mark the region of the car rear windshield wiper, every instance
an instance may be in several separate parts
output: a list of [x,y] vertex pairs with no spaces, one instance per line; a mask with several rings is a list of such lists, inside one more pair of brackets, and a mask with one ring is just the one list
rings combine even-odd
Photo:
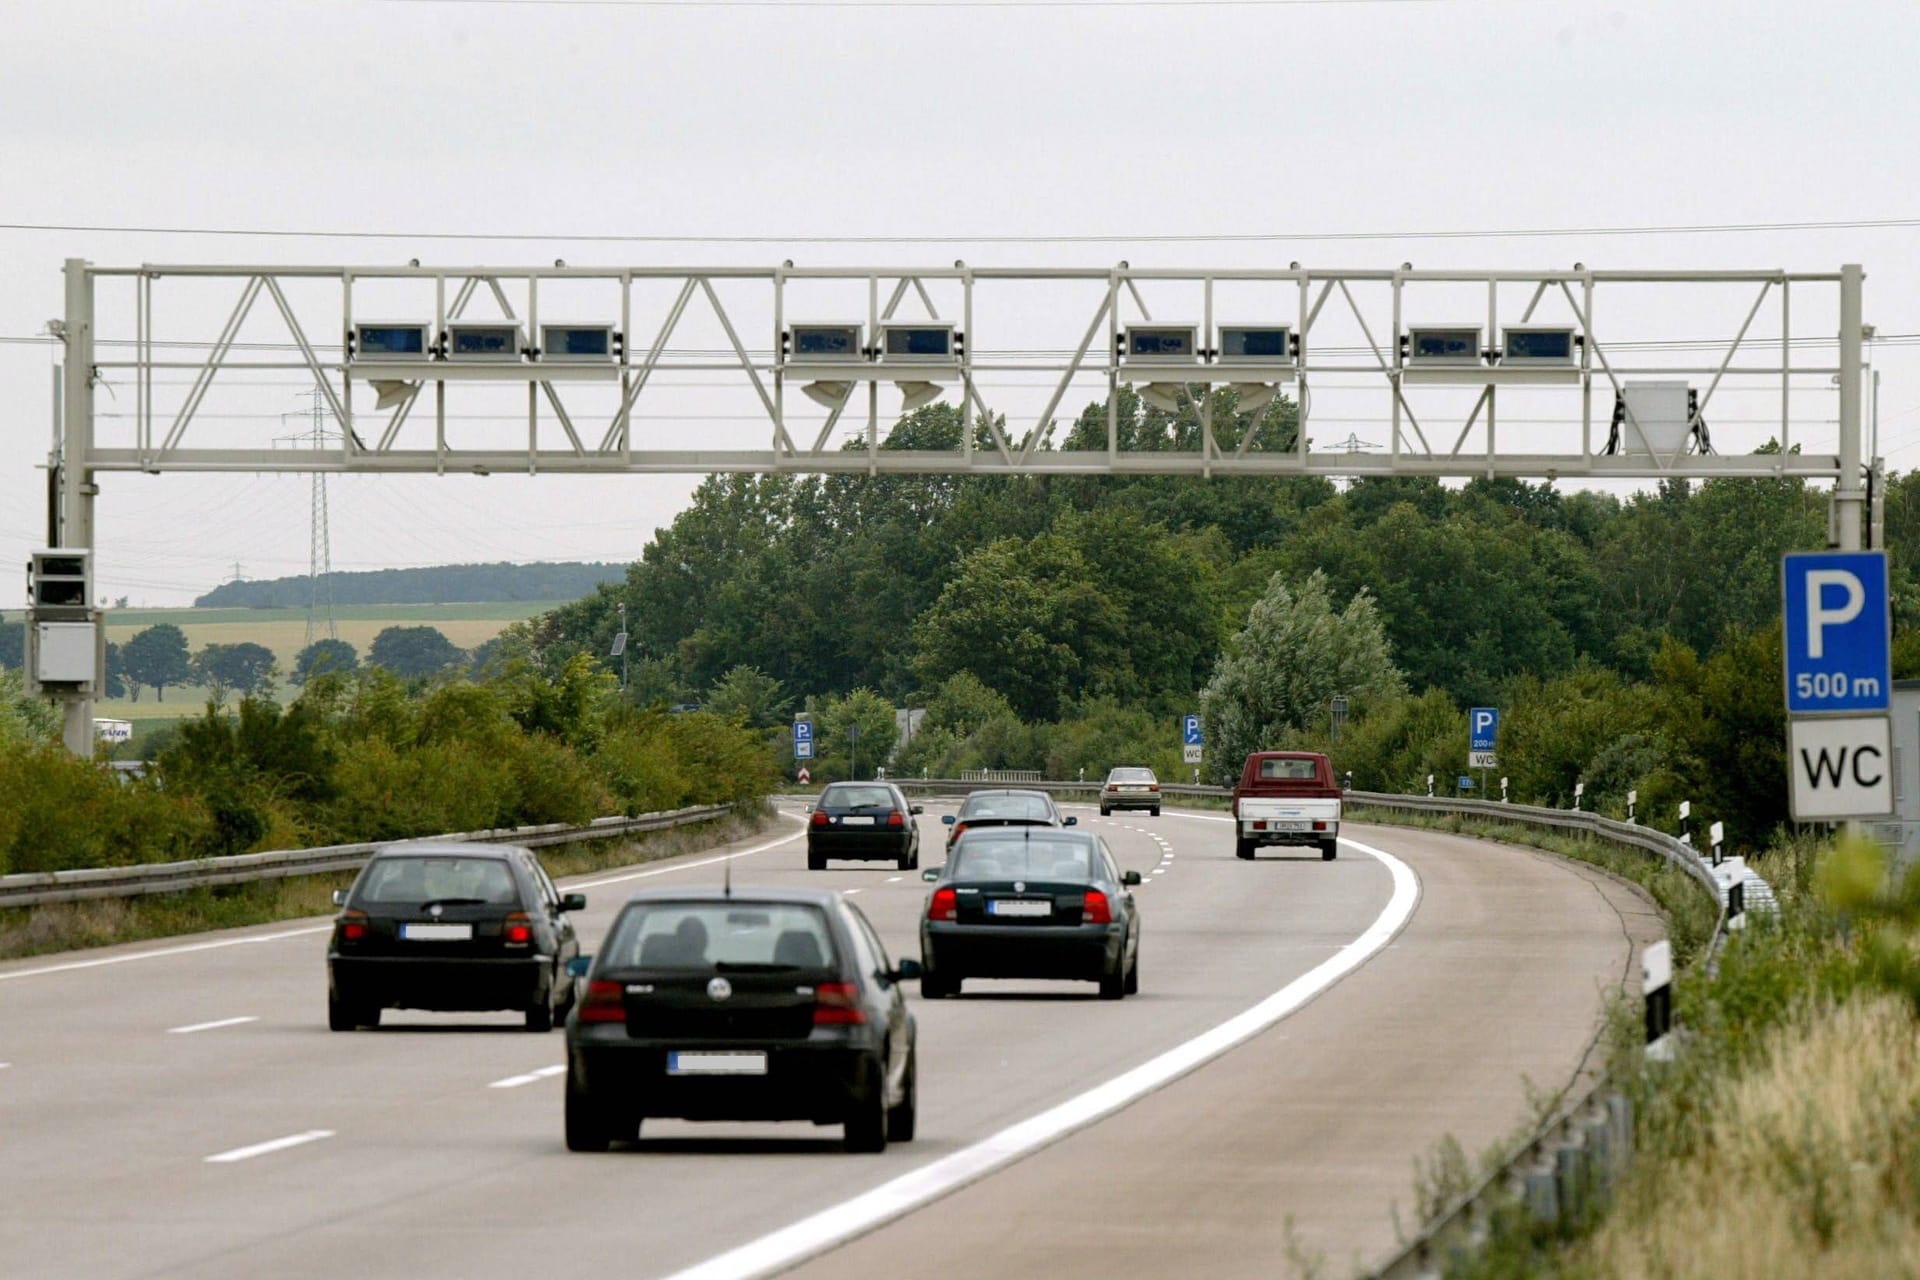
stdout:
[[443,907],[449,906],[484,905],[489,901],[483,898],[473,897],[446,897],[426,901],[420,904],[419,910],[427,910],[437,906]]

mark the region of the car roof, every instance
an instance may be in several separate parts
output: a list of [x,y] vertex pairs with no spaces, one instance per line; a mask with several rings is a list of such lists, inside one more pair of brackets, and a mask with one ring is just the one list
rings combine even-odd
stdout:
[[653,887],[635,891],[628,899],[628,904],[663,901],[686,902],[739,902],[744,904],[767,903],[799,904],[829,907],[843,900],[843,896],[838,890],[805,888],[733,886],[730,891],[720,886],[690,886],[681,888],[667,887]]
[[527,852],[518,846],[449,841],[422,841],[385,845],[376,849],[372,856],[377,857],[433,855],[442,856],[485,857],[504,860],[513,854]]
[[1051,799],[1050,793],[1043,790],[1031,789],[1003,788],[994,788],[970,791],[965,798],[969,800],[977,797],[990,796],[1018,796]]
[[984,826],[969,829],[956,840],[955,849],[970,842],[983,843],[991,841],[1010,842],[1024,841],[1031,842],[1049,841],[1060,842],[1092,842],[1097,838],[1093,832],[1059,827],[1024,825]]

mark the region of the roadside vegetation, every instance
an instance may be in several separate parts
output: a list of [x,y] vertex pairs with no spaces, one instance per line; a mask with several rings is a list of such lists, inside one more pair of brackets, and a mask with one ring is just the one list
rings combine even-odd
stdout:
[[10,672],[0,732],[0,874],[159,862],[277,848],[293,848],[550,822],[579,823],[611,813],[634,814],[700,804],[757,805],[778,779],[765,737],[715,716],[641,709],[619,695],[608,675],[582,659],[550,677],[521,666],[482,682],[459,678],[405,682],[380,669],[315,677],[285,706],[264,695],[245,696],[230,710],[211,705],[158,744],[151,775],[135,780],[63,753],[46,708],[22,699]]

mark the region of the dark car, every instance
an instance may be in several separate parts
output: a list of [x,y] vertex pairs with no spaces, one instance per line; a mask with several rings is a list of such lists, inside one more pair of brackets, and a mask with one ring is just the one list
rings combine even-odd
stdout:
[[1070,827],[1076,824],[1077,818],[1063,815],[1048,792],[1033,790],[997,789],[971,792],[966,798],[957,814],[943,816],[942,821],[950,827],[947,844],[950,850],[964,832],[974,828],[1016,826]]
[[811,814],[807,835],[808,869],[823,870],[829,859],[893,861],[901,871],[918,868],[920,836],[914,817],[922,813],[922,807],[910,805],[898,788],[887,782],[849,782],[831,784],[824,789]]
[[1091,834],[1028,827],[971,830],[955,845],[945,866],[922,874],[935,884],[921,923],[922,995],[933,999],[958,994],[966,977],[1093,980],[1099,983],[1101,998],[1116,999],[1138,991],[1141,921],[1130,888],[1142,882],[1136,871],[1119,872],[1104,841]]
[[446,1011],[521,1010],[529,1031],[547,1031],[568,1012],[574,988],[564,968],[580,949],[567,912],[585,908],[583,894],[560,894],[532,852],[518,846],[420,843],[378,849],[349,890],[334,895],[340,907],[328,953],[329,1025],[336,1032],[377,1025],[386,1007]]
[[910,959],[894,966],[869,922],[850,901],[833,891],[659,889],[638,894],[621,910],[597,955],[573,966],[588,982],[567,1028],[566,1143],[571,1151],[603,1151],[615,1140],[635,1140],[646,1117],[723,1121],[796,1121],[844,1125],[847,1149],[872,1152],[914,1137],[917,1103],[916,1030],[899,984],[920,974]]

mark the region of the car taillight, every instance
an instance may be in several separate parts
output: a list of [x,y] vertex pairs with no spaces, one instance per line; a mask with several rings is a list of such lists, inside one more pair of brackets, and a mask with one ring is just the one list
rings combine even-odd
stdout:
[[899,829],[904,827],[904,815],[898,811],[892,811],[888,817],[887,824],[889,828]]
[[355,942],[363,940],[367,937],[369,929],[366,914],[358,910],[350,910],[342,913],[338,921],[339,937],[342,942]]
[[1089,924],[1108,924],[1112,922],[1110,906],[1107,896],[1099,890],[1088,890],[1084,896],[1082,908],[1082,922]]
[[968,829],[966,823],[959,823],[954,826],[952,833],[952,839],[956,840]]
[[533,940],[533,930],[530,918],[526,913],[515,912],[507,916],[503,931],[504,944],[508,946],[529,946]]
[[820,983],[815,987],[814,1025],[853,1025],[866,1023],[866,1016],[858,1004],[858,989],[853,983]]
[[1313,830],[1318,831],[1325,831],[1327,828],[1327,824],[1323,821],[1315,821],[1313,824]]
[[813,813],[810,820],[810,825],[816,827],[824,827],[829,825],[829,819],[827,814],[817,809]]
[[1148,790],[1152,792],[1157,792],[1161,789],[1157,783],[1149,785]]
[[937,921],[951,921],[957,919],[957,895],[955,890],[949,887],[936,889],[930,900],[927,919]]
[[606,980],[596,980],[589,983],[587,990],[578,1007],[578,1019],[584,1023],[625,1022],[624,992],[622,983]]

